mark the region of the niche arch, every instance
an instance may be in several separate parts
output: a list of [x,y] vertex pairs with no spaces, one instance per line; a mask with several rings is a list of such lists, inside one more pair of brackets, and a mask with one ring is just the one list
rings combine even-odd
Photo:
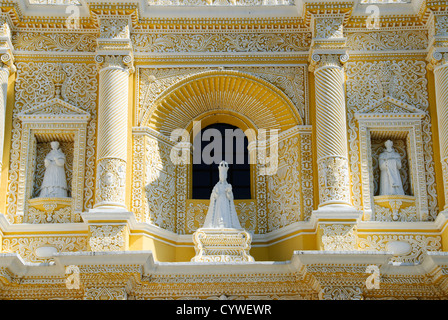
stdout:
[[191,121],[208,112],[231,112],[242,115],[251,120],[256,128],[275,129],[282,131],[289,129],[297,125],[303,125],[303,121],[297,109],[287,95],[281,90],[272,84],[255,76],[240,71],[228,70],[212,70],[190,76],[167,88],[145,112],[140,123],[141,126],[150,128],[169,137],[172,131],[179,128],[187,128]]

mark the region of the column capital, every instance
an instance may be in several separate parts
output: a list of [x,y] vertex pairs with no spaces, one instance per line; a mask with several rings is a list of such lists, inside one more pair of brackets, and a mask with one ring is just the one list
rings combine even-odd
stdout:
[[428,62],[427,69],[433,72],[435,68],[442,66],[448,66],[448,48],[444,49],[440,49],[432,47],[429,51],[428,56],[427,54],[426,59]]
[[97,47],[95,59],[98,65],[99,69],[108,67],[127,68],[131,74],[134,72],[134,59],[132,42],[130,38],[131,21],[129,16],[125,15],[121,16],[107,16],[99,15],[98,18],[100,30],[100,35],[97,41]]
[[12,74],[16,72],[16,67],[14,64],[14,58],[12,54],[8,53],[2,53],[0,49],[0,68],[6,68],[10,74]]
[[346,50],[331,50],[333,51],[327,50],[324,51],[320,50],[311,50],[309,58],[309,71],[316,72],[320,68],[324,67],[329,66],[340,68],[342,68],[347,61],[349,60],[349,56]]
[[11,42],[11,30],[8,22],[5,17],[0,16],[0,68],[7,68],[10,74],[15,72],[16,68],[14,64],[14,57],[12,52],[13,50],[13,46]]
[[432,8],[430,17],[428,22],[429,30],[429,51],[427,55],[426,59],[428,63],[427,69],[432,71],[437,67],[446,64],[445,53],[448,53],[448,12],[439,8]]
[[95,56],[95,61],[99,70],[110,67],[120,68],[127,69],[131,74],[135,71],[134,62],[134,57],[132,51],[122,52],[114,52],[108,51],[110,52],[98,52]]
[[343,67],[344,63],[348,61],[348,48],[346,45],[346,39],[344,35],[344,30],[343,26],[346,16],[346,12],[337,12],[335,13],[313,13],[311,16],[312,41],[309,56],[309,68],[312,72],[324,66]]

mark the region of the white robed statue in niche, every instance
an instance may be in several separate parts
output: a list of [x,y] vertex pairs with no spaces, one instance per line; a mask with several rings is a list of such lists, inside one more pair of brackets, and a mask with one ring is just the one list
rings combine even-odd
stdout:
[[50,144],[52,149],[47,155],[44,161],[45,167],[46,168],[45,173],[42,184],[40,189],[40,193],[39,197],[67,197],[67,183],[65,171],[64,167],[66,160],[64,153],[59,149],[59,142],[54,141]]
[[235,209],[233,198],[232,187],[227,181],[227,172],[229,168],[228,163],[223,161],[218,165],[219,173],[219,181],[213,188],[210,199],[210,203],[203,228],[229,228],[242,229]]
[[405,195],[404,191],[401,178],[399,171],[402,165],[401,162],[401,158],[400,154],[395,151],[393,147],[393,143],[390,139],[385,142],[386,149],[379,156],[379,166],[381,171],[380,182],[380,186],[379,195]]

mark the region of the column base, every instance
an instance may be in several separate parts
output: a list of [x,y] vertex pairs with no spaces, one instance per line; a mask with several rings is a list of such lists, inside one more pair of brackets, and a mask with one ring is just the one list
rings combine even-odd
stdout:
[[120,206],[98,206],[88,210],[88,213],[122,213],[129,212],[126,207]]
[[134,213],[122,210],[113,210],[111,207],[106,210],[97,208],[82,214],[83,221],[88,224],[89,232],[88,246],[89,250],[98,252],[107,251],[125,251],[129,250],[129,239],[130,225],[134,219]]
[[357,241],[357,225],[362,219],[363,212],[355,209],[354,207],[345,205],[327,205],[312,212],[311,220],[315,221],[317,233],[317,246],[320,250],[329,251],[354,251],[358,250]]
[[331,204],[326,204],[318,207],[318,209],[313,211],[313,214],[318,214],[316,215],[325,214],[337,214],[337,216],[332,216],[332,218],[339,218],[339,215],[343,214],[343,217],[347,215],[347,217],[352,216],[362,215],[362,211],[358,210],[351,205],[343,203],[333,203]]

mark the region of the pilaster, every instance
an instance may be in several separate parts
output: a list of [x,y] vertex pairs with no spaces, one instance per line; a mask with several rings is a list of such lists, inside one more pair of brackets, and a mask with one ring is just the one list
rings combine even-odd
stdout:
[[[439,137],[440,156],[443,175],[443,180],[445,199],[448,199],[448,14],[446,6],[431,7],[432,13],[429,20],[430,28],[430,45],[429,52],[427,56],[428,65],[428,69],[434,72],[434,80],[436,99],[437,119],[438,123]],[[444,211],[448,209],[448,201],[445,201]]]
[[114,212],[112,213],[108,210],[102,212],[95,211],[82,214],[84,222],[88,223],[88,229],[89,239],[87,244],[90,251],[104,252],[115,251],[125,251],[129,250],[129,237],[130,225],[132,222],[134,217],[132,212]]

